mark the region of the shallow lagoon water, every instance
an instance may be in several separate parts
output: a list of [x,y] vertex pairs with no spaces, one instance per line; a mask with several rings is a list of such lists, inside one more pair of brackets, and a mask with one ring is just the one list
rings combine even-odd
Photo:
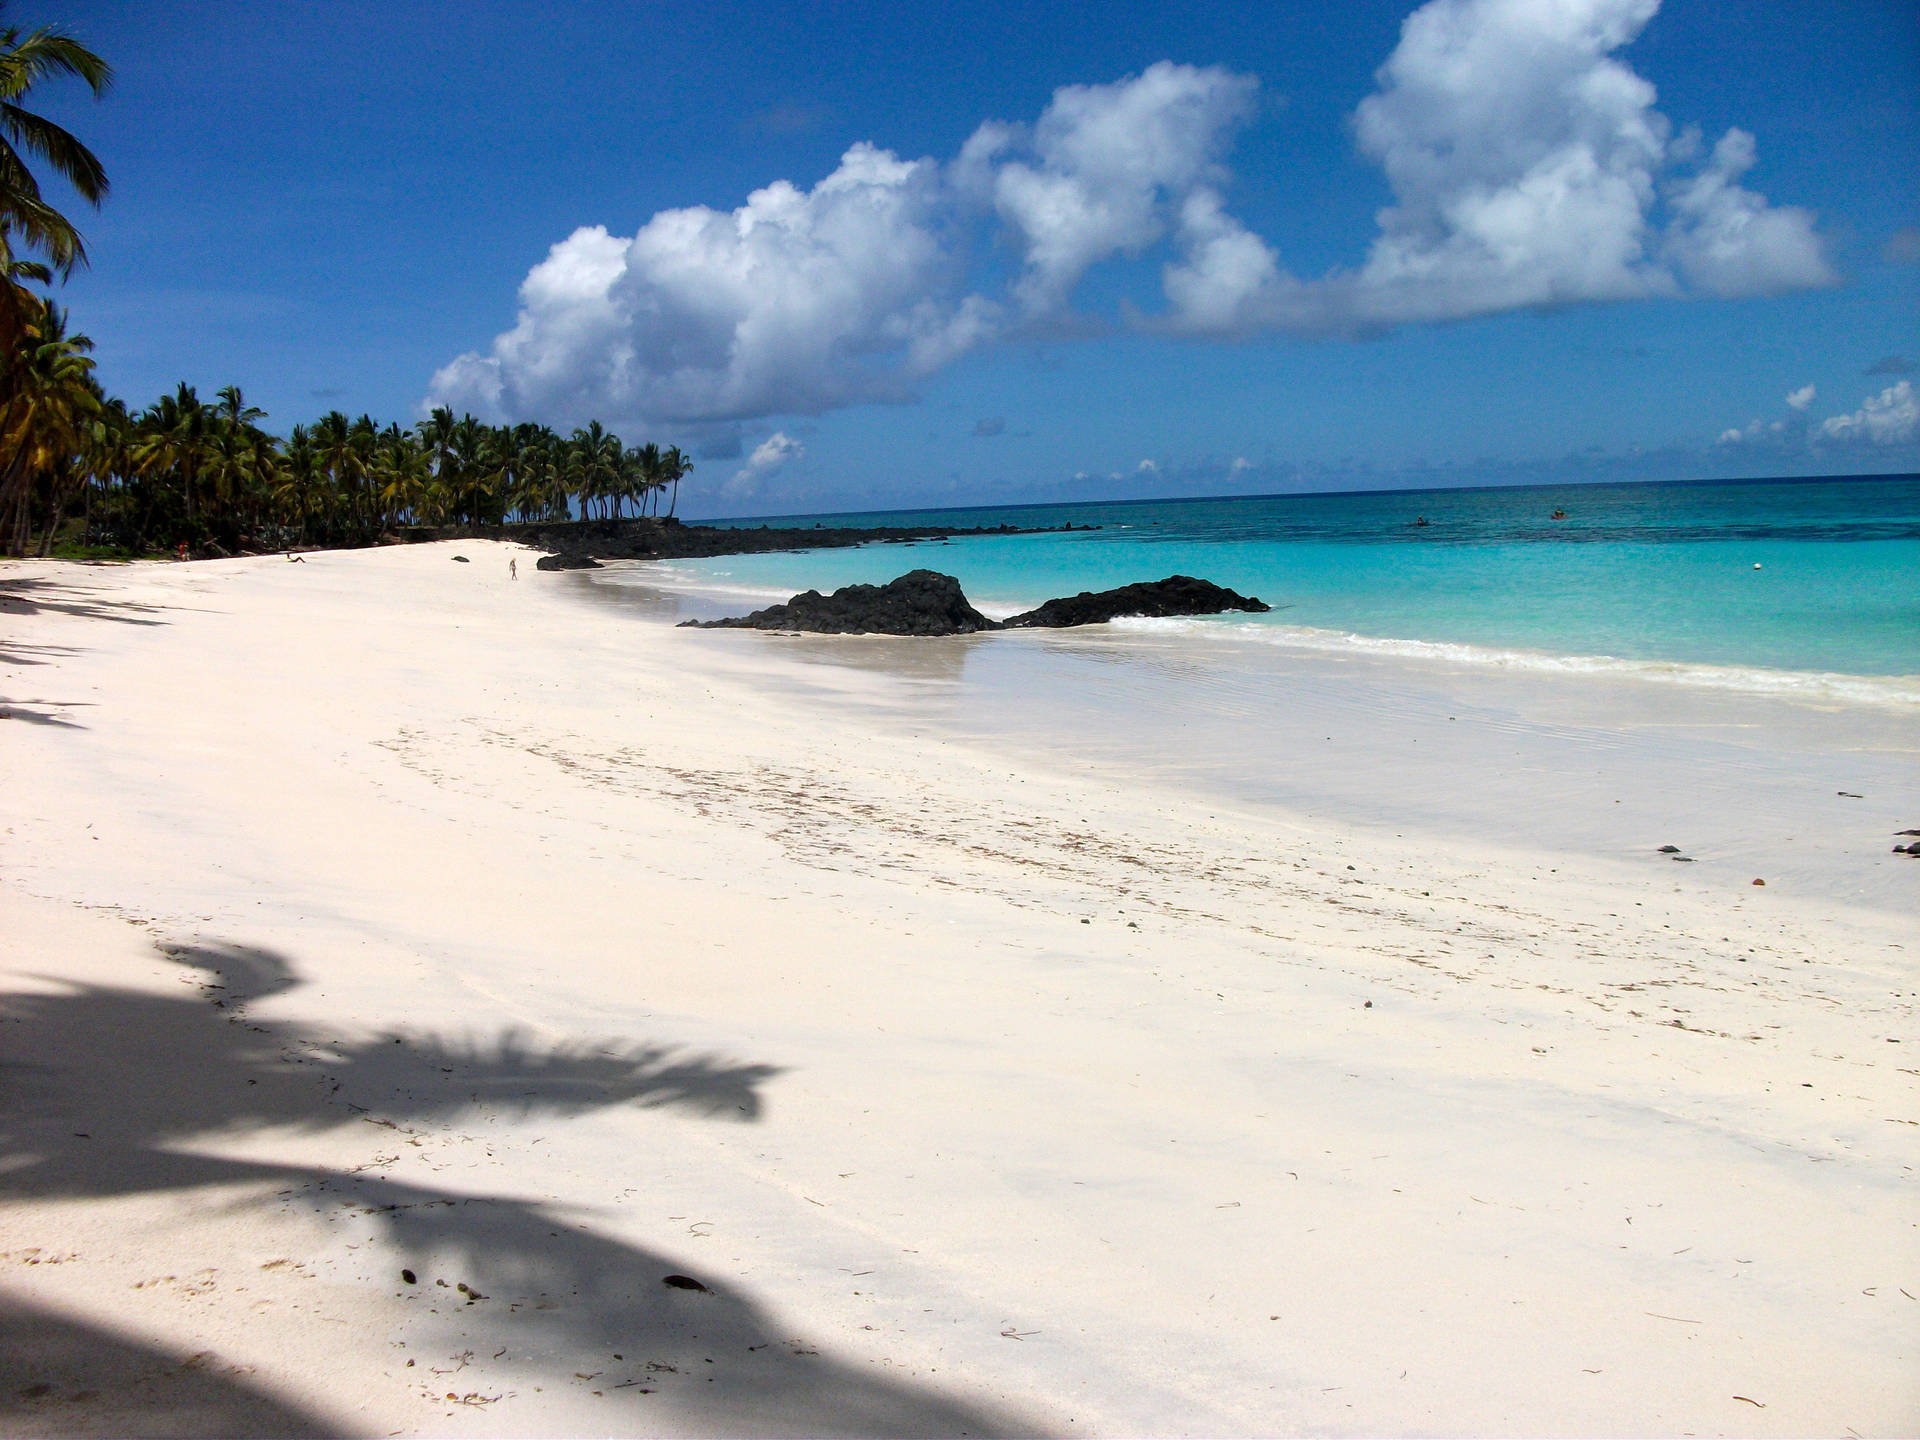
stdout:
[[1099,526],[1070,532],[679,561],[661,567],[663,582],[758,605],[803,589],[880,582],[920,565],[956,574],[976,605],[1004,615],[1054,596],[1187,572],[1260,596],[1276,607],[1267,616],[1201,622],[1245,640],[1372,649],[1403,644],[1422,654],[1446,646],[1457,660],[1500,664],[1622,662],[1835,676],[1920,677],[1920,478],[1894,477],[1804,482],[1643,485],[1373,493],[783,518],[779,524]]
[[[806,589],[885,580],[920,565],[956,574],[981,609],[1004,615],[1049,597],[1177,572],[1195,573],[1270,600],[1274,613],[931,639],[715,633],[702,637],[801,705],[868,708],[872,724],[1200,793],[1218,801],[1397,832],[1471,836],[1539,854],[1667,866],[1677,882],[1745,886],[1757,875],[1852,904],[1914,906],[1920,861],[1890,854],[1892,835],[1920,820],[1920,483],[1903,481],[1323,497],[873,517],[861,523],[1100,524],[1101,530],[645,564],[592,575],[588,588],[660,621],[738,613]],[[1656,852],[1669,842],[1694,857],[1683,867]]]

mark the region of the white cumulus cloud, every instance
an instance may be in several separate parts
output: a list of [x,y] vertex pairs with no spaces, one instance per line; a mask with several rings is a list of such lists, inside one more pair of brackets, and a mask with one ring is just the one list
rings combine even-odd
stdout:
[[1757,162],[1754,137],[1734,127],[1718,142],[1705,169],[1672,189],[1671,205],[1674,215],[1661,252],[1694,287],[1721,297],[1771,294],[1832,283],[1835,277],[1827,263],[1810,212],[1797,207],[1772,207],[1764,197],[1734,182]]
[[1808,212],[1776,206],[1734,182],[1756,162],[1752,136],[1730,129],[1698,173],[1674,181],[1669,173],[1697,148],[1690,134],[1675,140],[1651,85],[1615,56],[1653,17],[1659,0],[1431,0],[1406,20],[1400,41],[1355,115],[1358,147],[1382,167],[1394,198],[1360,269],[1304,282],[1286,273],[1273,249],[1202,191],[1189,203],[1182,228],[1183,257],[1167,269],[1166,288],[1176,326],[1199,333],[1246,332],[1269,327],[1348,329],[1458,319],[1524,308],[1684,294],[1691,288],[1717,296],[1765,294],[1833,281]]
[[1178,209],[1212,182],[1226,179],[1218,159],[1231,132],[1250,115],[1258,82],[1217,68],[1202,69],[1163,61],[1120,84],[1067,86],[1060,89],[1031,131],[993,123],[980,127],[963,151],[956,175],[965,190],[990,194],[993,207],[1023,249],[1024,266],[1013,292],[1027,312],[1046,314],[1063,307],[1087,268],[1118,253],[1137,253],[1165,236]]
[[1819,432],[1822,438],[1843,442],[1856,441],[1887,445],[1902,444],[1913,440],[1920,427],[1920,405],[1910,381],[1902,380],[1865,400],[1862,406],[1852,414],[1835,415],[1822,422]]
[[756,492],[763,477],[791,461],[803,457],[806,452],[803,442],[781,431],[775,431],[757,446],[723,489],[723,493],[733,498],[742,498]]
[[1274,247],[1230,211],[1227,150],[1257,109],[1258,81],[1223,69],[1161,62],[1113,83],[1063,86],[1032,124],[985,122],[947,163],[856,143],[811,190],[775,180],[729,212],[701,206],[658,212],[628,237],[591,225],[558,242],[522,283],[515,326],[436,373],[428,400],[496,418],[574,423],[591,415],[643,430],[712,425],[909,397],[918,382],[982,344],[1059,325],[1089,269],[1116,258],[1161,253],[1164,313],[1134,322],[1200,336],[1232,336],[1272,329],[1343,334],[1539,307],[1676,295],[1751,296],[1832,281],[1810,214],[1773,204],[1741,183],[1757,159],[1752,136],[1731,128],[1700,161],[1697,135],[1674,135],[1651,86],[1617,55],[1654,16],[1659,0],[1431,0],[1413,13],[1354,118],[1359,151],[1382,168],[1392,195],[1360,266],[1312,278],[1290,274]]
[[729,213],[699,207],[659,212],[630,239],[588,226],[556,245],[521,285],[519,321],[484,354],[465,354],[435,375],[435,398],[499,415],[574,418],[590,414],[685,422],[741,419],[779,413],[814,413],[860,400],[899,396],[911,378],[932,372],[972,346],[990,327],[990,306],[978,296],[961,295],[954,251],[943,231],[952,219],[938,166],[860,144],[810,192],[778,180]]
[[1787,425],[1784,420],[1776,419],[1770,422],[1760,419],[1754,419],[1744,428],[1731,427],[1722,431],[1715,442],[1720,445],[1750,444],[1769,442],[1778,445],[1787,441]]
[[1809,383],[1789,393],[1785,398],[1786,404],[1795,411],[1805,411],[1816,396],[1815,384]]
[[757,446],[748,459],[746,468],[750,470],[763,470],[770,469],[805,454],[803,442],[777,431]]

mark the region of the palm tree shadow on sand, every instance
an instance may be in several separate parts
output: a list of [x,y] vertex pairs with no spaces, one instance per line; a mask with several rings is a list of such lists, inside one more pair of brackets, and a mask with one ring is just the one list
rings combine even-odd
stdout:
[[85,1434],[166,1437],[308,1437],[330,1433],[324,1422],[279,1400],[251,1380],[243,1368],[224,1365],[208,1353],[170,1352],[16,1298],[0,1296],[0,1432],[60,1436]]
[[13,574],[0,579],[0,615],[32,615],[51,613],[144,626],[155,626],[169,623],[159,617],[178,606],[163,606],[109,595],[47,576]]
[[[654,1047],[613,1044],[538,1047],[511,1031],[483,1044],[390,1033],[347,1044],[298,1024],[253,1019],[247,1004],[298,985],[292,963],[272,950],[220,945],[165,950],[206,979],[177,997],[109,986],[67,986],[62,993],[10,994],[0,1007],[0,1200],[67,1199],[256,1185],[251,1205],[301,1205],[381,1231],[381,1252],[418,1274],[416,1288],[387,1273],[366,1280],[383,1294],[397,1293],[480,1356],[506,1351],[511,1372],[469,1371],[453,1383],[480,1400],[544,1377],[586,1375],[606,1406],[608,1430],[657,1426],[739,1434],[983,1434],[1033,1427],[958,1403],[910,1382],[878,1378],[786,1339],[743,1291],[713,1276],[692,1276],[700,1290],[663,1283],[681,1266],[650,1250],[595,1234],[544,1205],[518,1198],[455,1193],[367,1174],[195,1153],[194,1143],[268,1128],[319,1131],[366,1120],[393,1128],[480,1111],[571,1116],[631,1103],[750,1123],[760,1116],[760,1088],[778,1069]],[[189,1388],[208,1414],[244,1414],[257,1397],[269,1406],[248,1427],[267,1433],[311,1433],[317,1423],[243,1385],[226,1394],[218,1375],[196,1373]],[[79,1433],[59,1420],[67,1411],[22,1393],[51,1380],[1,1372],[0,1421],[15,1417],[41,1433]],[[102,1369],[126,1368],[128,1343],[71,1321],[66,1367],[91,1347]],[[118,1416],[123,1430],[164,1433],[158,1412]]]

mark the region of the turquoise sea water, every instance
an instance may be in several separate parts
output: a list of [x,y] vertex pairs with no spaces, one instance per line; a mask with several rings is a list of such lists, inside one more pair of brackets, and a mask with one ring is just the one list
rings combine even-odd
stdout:
[[1920,476],[1784,482],[1699,483],[1362,493],[782,517],[777,524],[1098,526],[1059,534],[970,538],[910,548],[895,545],[673,562],[668,573],[691,589],[735,593],[747,609],[801,589],[883,581],[920,565],[954,574],[980,609],[1003,615],[1057,596],[1179,573],[1201,576],[1269,601],[1273,613],[1187,622],[1218,636],[1324,649],[1351,648],[1562,665],[1615,662],[1853,676],[1920,677]]

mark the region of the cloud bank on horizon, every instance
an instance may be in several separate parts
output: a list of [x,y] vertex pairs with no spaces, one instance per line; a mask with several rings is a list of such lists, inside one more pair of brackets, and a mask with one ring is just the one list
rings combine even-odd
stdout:
[[1226,152],[1256,109],[1257,79],[1164,61],[1112,84],[1063,86],[1033,124],[982,123],[950,161],[909,160],[862,141],[811,191],[778,179],[729,213],[700,206],[658,212],[630,237],[587,226],[558,242],[522,283],[515,327],[436,373],[428,400],[502,420],[607,417],[644,426],[719,424],[910,397],[917,383],[979,346],[1068,327],[1078,282],[1103,261],[1164,251],[1161,312],[1126,317],[1136,327],[1205,339],[1275,332],[1338,337],[1535,308],[1662,297],[1769,295],[1834,282],[1810,212],[1773,204],[1740,182],[1756,161],[1754,137],[1735,127],[1710,146],[1657,111],[1655,88],[1614,56],[1653,18],[1660,0],[1433,0],[1413,13],[1354,119],[1358,148],[1382,169],[1393,198],[1359,267],[1303,279],[1228,209]]
[[1903,379],[1864,399],[1857,410],[1830,416],[1814,425],[1806,415],[1817,392],[1810,382],[1783,397],[1794,416],[1752,420],[1747,426],[1726,428],[1715,442],[1722,447],[1755,445],[1794,446],[1861,445],[1888,447],[1909,445],[1920,435],[1920,398],[1910,381]]

